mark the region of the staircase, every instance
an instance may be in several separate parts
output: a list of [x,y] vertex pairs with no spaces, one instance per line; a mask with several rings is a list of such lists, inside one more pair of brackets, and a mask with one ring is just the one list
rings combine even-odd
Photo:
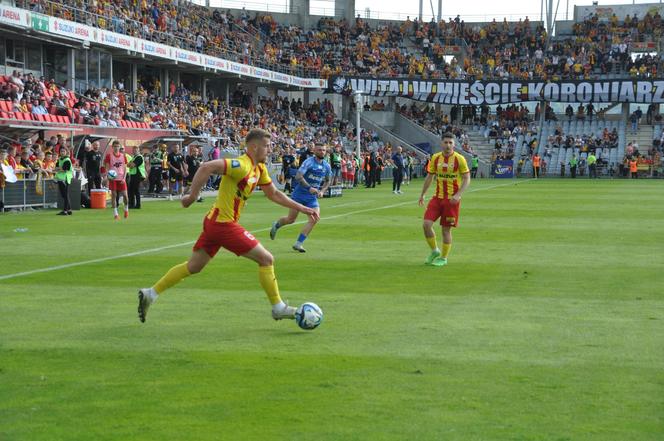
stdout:
[[471,126],[462,126],[469,138],[469,144],[473,151],[479,155],[479,159],[490,163],[494,148],[495,143],[487,138],[485,138],[481,131],[475,127]]
[[640,125],[636,134],[632,134],[631,129],[631,124],[628,124],[626,131],[626,144],[637,142],[640,154],[644,154],[652,147],[652,143],[654,136],[654,127],[651,125]]

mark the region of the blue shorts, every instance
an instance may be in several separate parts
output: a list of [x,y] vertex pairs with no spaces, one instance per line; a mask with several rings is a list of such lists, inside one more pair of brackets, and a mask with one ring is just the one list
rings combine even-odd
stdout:
[[314,194],[300,192],[293,192],[291,197],[294,201],[299,203],[309,208],[319,208],[318,199]]

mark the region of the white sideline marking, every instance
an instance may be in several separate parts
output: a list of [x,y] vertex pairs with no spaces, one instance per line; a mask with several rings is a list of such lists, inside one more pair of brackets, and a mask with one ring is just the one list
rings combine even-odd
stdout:
[[347,206],[360,204],[364,202],[365,201],[354,201],[356,202],[341,203],[343,204],[333,205],[325,208],[335,208]]
[[[189,241],[180,243],[123,254],[76,262],[10,274],[4,275],[0,275],[0,280],[4,280],[40,273],[53,271],[90,264],[99,263],[129,257],[151,253],[192,244],[196,241]],[[358,210],[321,218],[321,220],[328,220],[335,219],[347,216],[397,207],[408,204],[413,204],[412,200],[384,206]],[[535,179],[531,178],[523,181],[513,182],[475,189],[468,190],[468,192],[474,192],[488,190],[501,187],[513,185],[534,180]],[[269,231],[271,228],[262,228],[251,232],[254,233]],[[306,223],[308,221],[299,221],[290,225],[297,225]]]

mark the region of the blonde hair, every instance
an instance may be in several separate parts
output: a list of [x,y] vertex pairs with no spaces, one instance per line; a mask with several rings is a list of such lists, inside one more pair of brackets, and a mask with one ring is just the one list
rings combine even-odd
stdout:
[[245,143],[248,144],[255,140],[259,140],[265,138],[269,139],[271,138],[271,134],[267,131],[263,129],[257,128],[255,128],[250,130],[245,139]]

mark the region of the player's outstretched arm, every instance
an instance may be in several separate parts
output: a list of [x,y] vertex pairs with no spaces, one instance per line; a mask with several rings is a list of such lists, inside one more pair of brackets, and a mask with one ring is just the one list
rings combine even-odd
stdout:
[[433,180],[434,176],[433,174],[428,173],[427,176],[424,181],[423,186],[420,197],[418,202],[421,207],[424,203],[424,199],[426,192],[427,192],[430,185]]
[[198,199],[200,191],[204,185],[207,182],[210,175],[215,174],[223,175],[226,170],[226,161],[223,159],[205,162],[201,165],[193,178],[189,194],[184,196],[181,201],[183,207],[187,208]]

